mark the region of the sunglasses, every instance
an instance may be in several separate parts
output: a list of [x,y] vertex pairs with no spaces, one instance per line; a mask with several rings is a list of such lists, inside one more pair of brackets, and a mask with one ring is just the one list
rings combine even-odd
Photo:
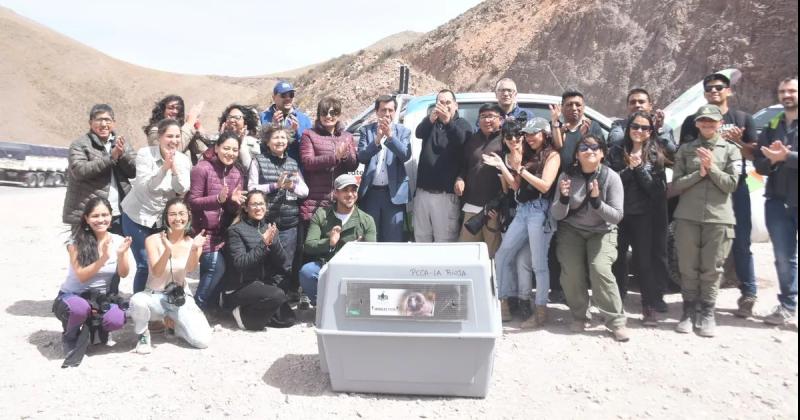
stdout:
[[326,112],[323,112],[319,115],[322,116],[332,117],[336,117],[340,116],[341,112],[333,109],[331,109]]
[[295,93],[294,91],[291,91],[287,92],[280,94],[281,98],[293,98],[295,97]]
[[578,147],[578,151],[581,152],[586,152],[590,150],[594,152],[600,150],[600,145],[595,143],[589,144],[585,143],[581,143]]
[[509,141],[521,141],[522,139],[521,135],[519,133],[515,134],[509,133],[504,136],[504,140]]
[[704,91],[706,92],[710,92],[715,91],[719,92],[727,88],[727,86],[723,84],[716,84],[714,85],[708,85],[704,86]]
[[632,123],[629,125],[630,131],[635,131],[650,132],[652,128],[650,125],[641,125],[636,123]]

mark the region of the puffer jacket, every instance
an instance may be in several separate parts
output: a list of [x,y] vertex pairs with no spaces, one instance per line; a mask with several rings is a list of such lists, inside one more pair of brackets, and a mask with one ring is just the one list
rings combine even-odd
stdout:
[[271,245],[267,247],[262,238],[263,233],[267,228],[269,222],[265,220],[257,221],[244,215],[240,221],[229,228],[226,234],[226,245],[225,249],[226,267],[224,282],[225,290],[234,291],[254,281],[260,281],[268,285],[277,285],[277,281],[282,278],[286,256],[280,240],[276,236]]
[[[302,220],[309,221],[317,208],[323,208],[330,204],[332,196],[334,179],[340,175],[357,169],[358,165],[356,157],[356,145],[351,134],[345,130],[341,124],[335,131],[336,135],[331,135],[318,123],[313,129],[306,130],[303,134],[300,146],[301,161],[305,179],[309,189],[308,198],[301,204],[300,211]],[[335,156],[335,146],[344,142],[348,145],[348,152],[344,159],[337,160]]]
[[131,188],[129,179],[136,177],[135,159],[136,154],[132,147],[130,142],[126,142],[123,155],[115,162],[111,159],[110,153],[105,150],[105,146],[95,134],[89,132],[71,143],[69,150],[67,177],[67,188],[62,213],[62,222],[69,224],[78,224],[85,205],[91,198],[98,197],[108,198],[112,171],[116,180],[120,203]]
[[[191,208],[193,229],[197,234],[202,230],[206,231],[207,239],[202,252],[219,251],[224,245],[224,232],[239,211],[240,206],[231,200],[231,195],[238,185],[240,190],[245,191],[244,182],[244,177],[238,165],[224,166],[215,155],[201,161],[192,169],[190,176],[191,187],[186,198]],[[217,198],[223,187],[223,181],[229,190],[227,200],[220,205]]]

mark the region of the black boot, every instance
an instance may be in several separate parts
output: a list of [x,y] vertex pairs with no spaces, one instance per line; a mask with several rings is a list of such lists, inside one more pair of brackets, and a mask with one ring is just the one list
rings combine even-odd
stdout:
[[530,300],[526,299],[518,299],[518,314],[521,320],[526,320],[533,314]]
[[698,335],[705,337],[713,337],[715,334],[715,327],[716,327],[714,310],[716,304],[704,302],[701,304],[701,308],[697,323],[698,327]]
[[691,333],[696,316],[696,303],[693,301],[688,301],[684,300],[683,305],[683,313],[681,317],[679,322],[675,328],[675,331],[679,333],[686,334]]

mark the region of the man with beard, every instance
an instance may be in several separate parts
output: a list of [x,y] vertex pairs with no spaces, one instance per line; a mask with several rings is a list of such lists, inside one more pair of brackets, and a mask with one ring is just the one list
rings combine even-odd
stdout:
[[[745,159],[752,160],[757,141],[757,131],[752,116],[742,111],[729,107],[728,99],[732,94],[729,77],[719,73],[715,73],[705,77],[703,82],[705,99],[711,104],[719,107],[723,115],[723,124],[719,131],[723,138],[739,146],[743,157],[737,187],[733,195],[733,205],[736,222],[732,251],[736,274],[740,283],[741,295],[737,302],[738,308],[735,312],[736,316],[746,318],[753,315],[752,311],[756,301],[757,289],[753,257],[750,249],[752,224],[751,219],[751,203],[749,191],[746,181],[747,177]],[[698,136],[698,130],[694,121],[695,115],[689,115],[681,126],[680,145],[695,140]]]
[[310,257],[314,260],[304,265],[299,272],[299,280],[305,294],[309,297],[312,306],[316,306],[317,284],[321,269],[347,242],[358,241],[375,242],[377,238],[376,228],[374,220],[371,216],[356,206],[358,184],[354,176],[349,174],[342,174],[334,180],[334,193],[335,201],[332,206],[318,209],[311,219],[305,242],[305,255]]
[[[498,170],[493,166],[484,164],[484,157],[494,153],[503,156],[500,126],[502,111],[497,104],[483,104],[479,110],[479,131],[472,134],[464,145],[460,172],[455,182],[454,189],[455,194],[463,199],[464,223],[468,221],[474,216],[482,211],[487,203],[497,197],[502,190]],[[499,224],[496,217],[490,217],[476,234],[472,234],[462,224],[459,242],[485,242],[488,247],[490,257],[493,258],[500,242]]]
[[422,139],[417,172],[416,191],[414,198],[413,228],[416,242],[453,242],[457,240],[459,229],[458,219],[460,215],[459,200],[454,191],[454,185],[460,169],[461,155],[464,144],[472,129],[471,125],[458,114],[458,104],[452,91],[445,89],[438,93],[435,106],[428,117],[424,119],[416,128],[416,137]]
[[796,315],[797,275],[798,189],[798,78],[792,77],[782,80],[778,87],[778,97],[785,110],[772,119],[761,133],[758,143],[758,147],[754,152],[754,163],[759,174],[768,176],[766,189],[765,218],[775,257],[775,264],[780,286],[779,305],[764,321],[773,325],[785,325]]
[[268,109],[261,113],[260,118],[262,127],[270,123],[273,127],[282,127],[288,130],[291,138],[287,151],[288,155],[300,164],[299,147],[300,141],[303,131],[312,127],[312,123],[309,117],[293,105],[296,92],[294,87],[289,83],[285,81],[280,81],[273,87],[273,103]]
[[604,141],[606,140],[601,127],[598,123],[585,117],[585,99],[583,93],[576,91],[567,91],[562,94],[562,100],[560,105],[550,105],[553,140],[555,148],[560,151],[561,163],[561,172],[573,166],[576,147],[584,135],[591,134]]

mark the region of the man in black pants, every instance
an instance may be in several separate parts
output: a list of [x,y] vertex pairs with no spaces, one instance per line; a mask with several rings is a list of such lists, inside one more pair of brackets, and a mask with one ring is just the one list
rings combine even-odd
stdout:
[[[753,307],[756,302],[757,288],[750,238],[752,226],[751,217],[751,201],[746,181],[747,177],[745,159],[753,161],[753,153],[758,140],[758,136],[754,120],[750,114],[729,107],[728,100],[732,93],[729,78],[719,72],[704,77],[704,95],[709,104],[718,106],[723,114],[722,137],[740,147],[742,156],[742,170],[739,177],[737,188],[733,194],[733,205],[736,222],[732,251],[736,274],[740,283],[741,295],[737,302],[738,308],[734,315],[744,318],[751,317],[753,313]],[[681,126],[680,145],[695,140],[699,134],[694,121],[694,115],[689,115]]]

